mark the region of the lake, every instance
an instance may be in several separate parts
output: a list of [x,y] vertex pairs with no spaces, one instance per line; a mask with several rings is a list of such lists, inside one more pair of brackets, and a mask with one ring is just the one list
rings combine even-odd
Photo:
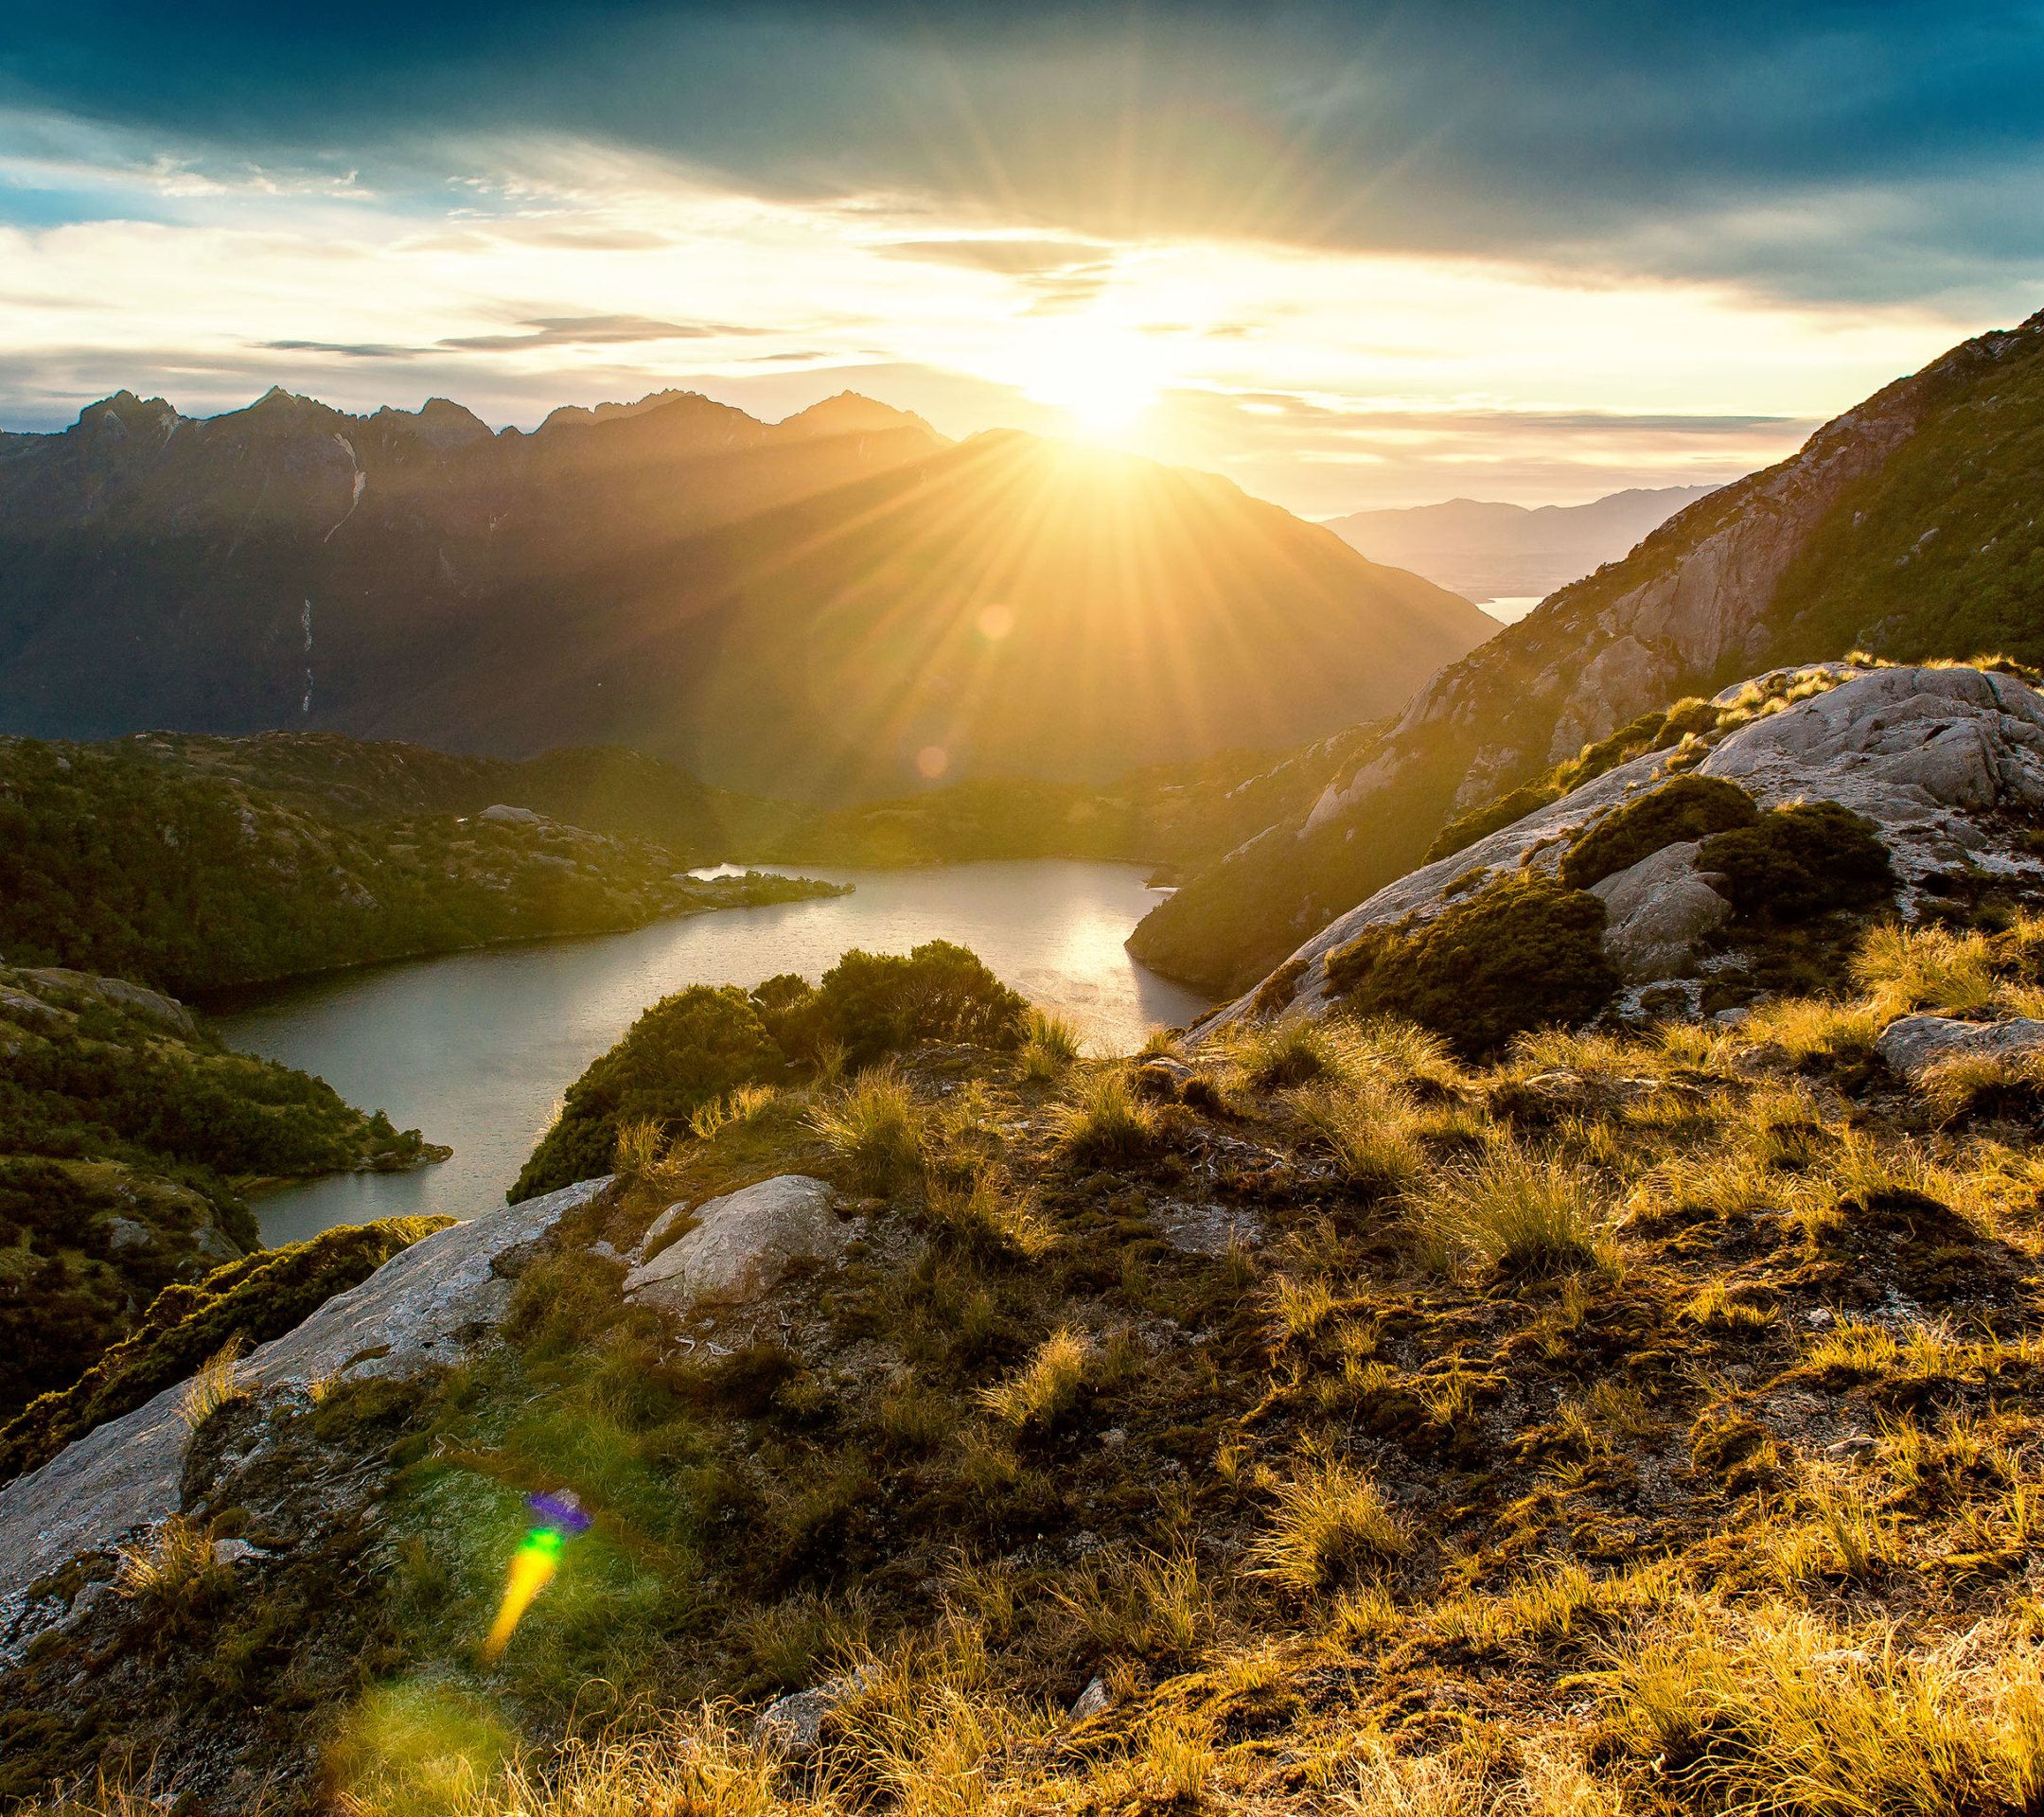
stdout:
[[330,1226],[391,1216],[439,1213],[467,1218],[500,1203],[574,1079],[654,1000],[694,983],[753,985],[784,971],[818,979],[847,947],[899,953],[937,937],[972,947],[1006,983],[1078,1023],[1094,1051],[1129,1051],[1153,1026],[1183,1024],[1208,1001],[1143,969],[1121,944],[1157,897],[1136,866],[1031,860],[890,872],[801,868],[800,873],[855,884],[852,896],[683,917],[627,933],[491,948],[329,974],[241,997],[211,1017],[229,1044],[321,1076],[348,1101],[454,1149],[450,1161],[402,1174],[332,1176],[254,1199],[265,1244],[298,1242]]

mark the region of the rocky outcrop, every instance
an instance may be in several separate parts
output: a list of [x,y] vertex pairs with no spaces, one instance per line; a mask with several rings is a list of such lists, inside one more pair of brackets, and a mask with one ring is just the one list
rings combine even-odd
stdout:
[[25,969],[22,976],[53,992],[89,998],[128,1012],[156,1023],[181,1037],[197,1038],[201,1031],[191,1012],[174,997],[121,979],[103,977],[61,967]]
[[[508,1310],[517,1272],[566,1216],[595,1200],[610,1184],[607,1176],[444,1228],[402,1252],[356,1287],[329,1300],[295,1330],[254,1350],[237,1371],[238,1384],[259,1396],[325,1379],[411,1375],[458,1359],[467,1346],[490,1332]],[[180,1384],[65,1448],[53,1461],[0,1491],[0,1529],[9,1542],[0,1556],[0,1649],[24,1645],[35,1630],[23,1592],[77,1554],[128,1543],[179,1510],[181,1478],[189,1430],[184,1408],[188,1384]]]
[[[1753,720],[1722,736],[1693,772],[1737,784],[1764,809],[1817,800],[1835,802],[1873,821],[1904,890],[1905,909],[1948,876],[2036,873],[2036,862],[1993,817],[1997,809],[2044,810],[2044,695],[2009,676],[1963,667],[1856,669],[1838,664],[1809,679],[1838,684]],[[1330,1000],[1325,959],[1367,928],[1433,918],[1483,884],[1519,872],[1556,874],[1572,839],[1630,797],[1667,778],[1670,752],[1638,757],[1451,856],[1408,873],[1313,935],[1291,956],[1302,965],[1286,1016],[1314,1014]],[[1697,843],[1665,846],[1595,887],[1608,909],[1604,949],[1629,986],[1686,978],[1696,969],[1696,942],[1727,918],[1729,907],[1696,865]],[[1250,992],[1201,1030],[1201,1037],[1255,1013]]]
[[841,1705],[869,1687],[879,1677],[879,1667],[872,1662],[809,1689],[782,1697],[766,1707],[754,1720],[750,1736],[755,1746],[792,1760],[804,1759],[819,1747],[824,1723]]
[[840,1258],[853,1232],[836,1214],[836,1192],[826,1182],[804,1175],[781,1175],[706,1202],[695,1211],[696,1226],[672,1244],[656,1247],[686,1208],[672,1206],[647,1233],[646,1250],[653,1253],[629,1273],[624,1285],[626,1298],[678,1314],[701,1305],[749,1300],[774,1285],[795,1261],[832,1262]]
[[2009,1060],[2044,1051],[2044,1021],[2020,1016],[1992,1023],[1972,1023],[1932,1014],[1912,1014],[1890,1023],[1876,1042],[1877,1050],[1891,1068],[1919,1082],[1945,1061],[1956,1058]]
[[[1358,747],[1348,776],[1331,781],[1311,812],[1276,830],[1252,859],[1211,867],[1150,913],[1129,944],[1139,959],[1169,975],[1233,993],[1269,970],[1293,944],[1413,868],[1446,820],[1507,794],[1634,719],[1764,666],[1837,657],[1856,642],[1881,653],[1880,627],[1841,619],[1859,580],[1887,586],[1913,554],[1893,555],[1855,515],[1855,502],[1921,433],[1952,444],[1950,479],[1939,478],[1940,512],[1962,510],[1967,491],[1997,485],[2002,451],[2034,434],[2044,389],[2044,313],[2014,330],[1977,337],[1826,425],[1792,458],[1700,500],[1646,538],[1627,558],[1555,593],[1524,620],[1430,679],[1392,727]],[[1969,623],[1951,629],[1964,646],[1947,649],[1936,624],[1913,622],[1897,656],[1976,654],[1982,632]],[[1983,520],[2006,515],[1992,499],[1982,498]],[[1829,592],[1804,572],[1816,561]]]

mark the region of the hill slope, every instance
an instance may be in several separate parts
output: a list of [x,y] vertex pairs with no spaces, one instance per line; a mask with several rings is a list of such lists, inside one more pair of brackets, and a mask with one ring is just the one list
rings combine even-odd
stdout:
[[1474,647],[1491,622],[1429,582],[1372,566],[1331,536],[1211,477],[999,432],[954,448],[915,417],[847,396],[772,427],[695,396],[664,397],[607,414],[559,412],[532,435],[495,435],[455,404],[356,417],[275,391],[248,410],[197,423],[122,393],[59,435],[17,438],[0,456],[0,724],[45,735],[99,736],[151,725],[232,733],[285,725],[514,756],[562,744],[626,743],[723,785],[832,803],[898,792],[943,760],[946,775],[1008,771],[1070,782],[1241,746],[1290,746],[1398,704],[1432,670]]
[[1446,821],[1508,793],[1645,714],[1775,664],[1818,661],[1858,646],[1897,661],[1965,657],[1999,645],[2028,662],[2044,658],[2044,540],[2035,502],[2044,472],[2044,314],[2016,329],[1974,338],[1825,426],[1791,459],[1716,492],[1678,514],[1623,561],[1564,589],[1465,660],[1440,672],[1306,814],[1278,824],[1161,904],[1137,929],[1130,947],[1155,969],[1228,994],[1252,984],[1316,928],[1418,864]]

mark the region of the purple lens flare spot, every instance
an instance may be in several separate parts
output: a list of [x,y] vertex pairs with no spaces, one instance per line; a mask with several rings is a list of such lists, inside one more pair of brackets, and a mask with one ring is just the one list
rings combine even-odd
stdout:
[[591,1524],[590,1518],[584,1510],[573,1491],[566,1491],[556,1493],[536,1493],[528,1498],[528,1508],[539,1521],[569,1536],[577,1535],[587,1530]]

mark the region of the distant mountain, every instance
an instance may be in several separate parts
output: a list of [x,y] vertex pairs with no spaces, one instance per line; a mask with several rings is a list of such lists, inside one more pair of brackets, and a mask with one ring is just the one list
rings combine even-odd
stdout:
[[774,426],[688,393],[553,415],[534,434],[491,432],[456,403],[355,417],[275,390],[247,410],[199,422],[125,393],[88,408],[66,432],[10,438],[0,453],[0,730],[90,739],[150,727],[232,733],[288,727],[517,758],[558,745],[626,744],[727,787],[828,804],[898,793],[929,778],[1002,773],[1080,782],[1238,747],[1290,747],[1398,706],[1429,673],[1472,649],[1494,626],[1465,601],[1416,576],[1371,565],[1337,538],[1213,477],[1003,431],[952,445],[917,417],[847,394]]
[[1774,666],[1835,658],[1855,647],[1901,662],[2001,651],[2033,664],[2044,660],[2044,311],[2017,328],[1974,338],[1822,428],[1793,458],[1718,490],[1680,512],[1622,562],[1567,587],[1469,657],[1436,675],[1383,734],[1365,740],[1308,812],[1281,817],[1152,911],[1129,942],[1136,955],[1164,973],[1230,995],[1256,981],[1316,929],[1418,864],[1445,824],[1535,781],[1641,715]]
[[1678,512],[1717,489],[1708,485],[1624,490],[1578,506],[1524,506],[1463,499],[1415,508],[1365,511],[1328,520],[1326,525],[1369,559],[1410,570],[1476,602],[1513,598],[1534,601],[1627,554],[1646,536]]

